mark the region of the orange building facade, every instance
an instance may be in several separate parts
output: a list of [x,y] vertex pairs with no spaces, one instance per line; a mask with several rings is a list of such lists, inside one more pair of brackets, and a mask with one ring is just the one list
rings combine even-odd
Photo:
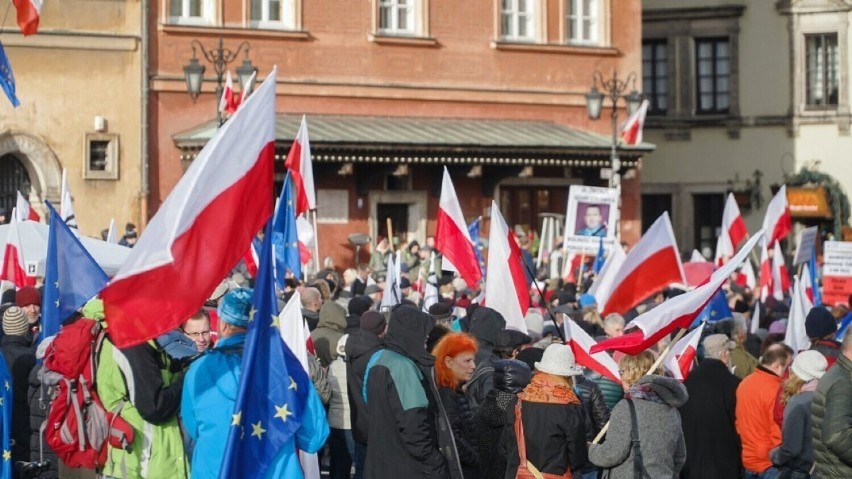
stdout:
[[[149,108],[150,183],[149,214],[153,214],[215,129],[216,79],[213,66],[198,55],[206,70],[202,92],[194,102],[188,93],[183,69],[193,55],[193,40],[213,50],[221,37],[225,49],[236,50],[243,41],[250,43],[247,55],[261,79],[278,65],[277,106],[278,124],[276,180],[283,180],[283,162],[304,113],[309,125],[317,191],[319,255],[336,258],[338,266],[351,266],[356,261],[349,234],[362,233],[371,237],[387,233],[387,218],[400,241],[423,240],[434,233],[443,166],[450,170],[466,219],[484,216],[486,233],[492,198],[496,199],[509,224],[538,230],[542,213],[564,214],[570,184],[607,185],[602,171],[610,166],[610,102],[600,120],[589,121],[584,101],[596,69],[607,77],[641,71],[641,0],[525,0],[464,1],[446,0],[157,0],[150,11]],[[652,150],[651,144],[620,150],[622,183],[621,240],[633,244],[641,234],[640,173],[642,155]],[[245,58],[244,50],[228,68],[234,72]]]

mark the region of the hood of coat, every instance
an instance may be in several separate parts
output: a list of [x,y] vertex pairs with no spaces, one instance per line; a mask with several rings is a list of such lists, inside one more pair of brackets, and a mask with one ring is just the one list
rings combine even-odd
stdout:
[[659,397],[664,402],[672,407],[677,408],[686,403],[688,399],[688,392],[681,382],[675,379],[658,375],[646,375],[639,380],[636,384],[641,387],[649,389]]
[[382,340],[376,335],[360,329],[350,335],[346,343],[345,350],[346,360],[351,363],[365,354],[371,354],[382,346]]
[[317,328],[327,328],[341,333],[345,331],[347,323],[346,320],[346,311],[337,303],[329,301],[323,304],[320,310]]
[[530,382],[532,376],[532,372],[527,364],[515,359],[500,360],[494,363],[494,373],[493,380],[494,388],[500,391],[516,394],[520,393]]
[[434,328],[435,322],[434,318],[415,307],[406,305],[395,307],[391,313],[386,334],[384,338],[386,348],[408,357],[422,366],[431,367],[434,363],[434,358],[426,349],[425,345],[428,334]]
[[484,343],[492,347],[497,344],[498,337],[501,331],[505,329],[506,323],[505,319],[500,313],[493,309],[488,307],[480,307],[475,309],[469,323],[469,333],[476,338],[479,342]]

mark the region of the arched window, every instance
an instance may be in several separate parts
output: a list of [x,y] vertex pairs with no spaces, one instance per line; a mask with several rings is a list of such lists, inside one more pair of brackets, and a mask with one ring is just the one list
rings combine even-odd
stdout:
[[16,203],[16,199],[17,191],[21,191],[26,196],[30,190],[31,182],[29,176],[24,166],[19,159],[12,153],[0,156],[0,208],[5,209],[7,214],[7,221],[11,216],[11,212]]

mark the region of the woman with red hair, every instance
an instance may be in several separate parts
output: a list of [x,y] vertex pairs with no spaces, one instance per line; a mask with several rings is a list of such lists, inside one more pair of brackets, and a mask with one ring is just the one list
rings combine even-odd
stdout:
[[473,415],[461,386],[470,379],[475,369],[474,357],[477,350],[476,339],[465,333],[450,333],[443,336],[432,351],[435,358],[435,378],[440,398],[449,420],[465,479],[477,478],[480,463],[475,441],[476,433]]

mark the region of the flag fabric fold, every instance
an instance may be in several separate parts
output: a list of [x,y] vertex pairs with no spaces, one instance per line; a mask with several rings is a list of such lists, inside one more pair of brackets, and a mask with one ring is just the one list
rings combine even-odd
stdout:
[[687,378],[696,361],[694,361],[705,323],[701,323],[698,327],[694,329],[683,337],[676,343],[672,347],[663,362],[665,369],[669,371],[675,379],[683,381]]
[[760,265],[759,288],[759,297],[761,302],[766,302],[772,289],[772,267],[770,261],[768,251],[765,240],[761,245]]
[[107,232],[106,242],[113,244],[118,244],[118,239],[116,229],[115,220],[116,219],[112,218]]
[[278,208],[273,221],[272,234],[275,265],[275,278],[279,288],[283,289],[288,272],[298,279],[302,278],[300,251],[298,239],[298,232],[295,213],[296,200],[294,195],[290,172],[288,172],[285,178],[278,204]]
[[527,329],[524,318],[529,306],[530,299],[529,290],[522,264],[520,248],[513,233],[505,222],[496,202],[492,200],[492,211],[489,241],[489,249],[487,269],[489,273],[485,283],[485,294],[487,306],[501,313],[506,321],[506,328],[513,329],[526,333]]
[[48,246],[46,259],[42,311],[42,326],[41,337],[46,338],[58,333],[62,322],[71,316],[90,299],[98,294],[106,285],[109,279],[107,275],[96,262],[49,202],[46,202],[49,212]]
[[780,302],[784,299],[784,292],[790,291],[790,276],[786,266],[785,259],[779,242],[775,242],[773,250],[773,255],[771,263],[772,267],[771,279],[773,297]]
[[807,315],[813,307],[805,292],[800,280],[797,275],[794,279],[792,295],[792,299],[784,343],[791,347],[795,353],[811,348],[811,344],[807,334],[805,324]]
[[389,309],[400,303],[403,298],[400,287],[401,271],[401,259],[400,250],[395,253],[387,255],[387,262],[386,266],[387,274],[386,278],[380,306],[382,310]]
[[0,86],[1,87],[14,108],[20,106],[20,103],[16,95],[16,86],[14,76],[11,65],[6,54],[2,43],[0,43]]
[[443,256],[445,262],[451,263],[470,288],[475,288],[481,279],[482,274],[472,241],[451,179],[446,167],[444,167],[435,238],[435,247]]
[[176,327],[198,310],[210,294],[240,259],[252,239],[272,214],[273,166],[275,147],[275,69],[271,73],[244,105],[215,134],[203,149],[166,199],[115,276],[102,293],[113,342],[119,347],[128,347],[148,340]]
[[15,214],[13,213],[4,249],[4,254],[2,268],[0,271],[0,281],[4,280],[12,283],[18,288],[35,285],[36,278],[27,275],[24,260],[24,254],[17,228],[18,221],[15,220]]
[[16,16],[17,22],[21,31],[24,36],[32,35],[37,33],[42,5],[42,0],[11,0],[16,9]]
[[615,243],[612,248],[610,254],[605,261],[603,266],[596,276],[588,292],[590,294],[596,298],[598,306],[598,310],[602,311],[604,306],[609,298],[613,288],[616,275],[626,259],[626,255],[621,245]]
[[649,102],[646,98],[634,113],[628,117],[623,126],[621,136],[623,143],[627,145],[636,145],[641,143],[643,139],[643,129],[646,116],[649,106]]
[[70,228],[72,228],[72,233],[79,238],[78,223],[75,214],[72,197],[68,183],[67,174],[67,170],[63,169],[62,177],[61,197],[59,215],[64,223]]
[[17,217],[18,221],[23,221],[30,220],[40,222],[41,218],[20,191],[18,191],[16,203]]
[[763,222],[762,229],[766,232],[768,246],[773,246],[775,242],[784,239],[790,232],[792,228],[791,216],[787,199],[786,190],[786,185],[782,185],[779,190],[768,205]]
[[692,325],[696,326],[698,322],[706,322],[713,323],[724,319],[733,317],[725,293],[720,289],[713,296],[709,303],[704,308],[700,314],[698,315]]
[[[0,445],[4,454],[11,453],[12,413],[12,407],[0,407],[0,421],[2,421],[2,425],[0,425]],[[0,404],[9,405],[13,404],[13,395],[11,385],[13,380],[5,361],[0,361],[0,387]],[[3,460],[0,464],[0,479],[12,479],[14,476],[14,463],[10,460]]]
[[734,250],[748,235],[747,229],[743,218],[741,214],[733,193],[729,193],[723,212],[722,223],[722,234],[730,241],[731,247],[731,256]]
[[626,325],[625,329],[638,328],[622,336],[603,341],[592,348],[592,353],[607,350],[617,350],[630,355],[635,355],[657,343],[662,338],[679,328],[687,328],[707,305],[716,293],[763,236],[762,230],[747,241],[737,254],[727,263],[716,271],[706,283],[688,292],[670,299],[634,319]]
[[566,342],[571,348],[577,363],[619,384],[621,383],[620,373],[617,364],[608,353],[604,352],[591,353],[590,350],[596,343],[592,337],[590,336],[570,318],[566,318],[563,324],[565,332]]
[[599,241],[599,247],[592,268],[595,274],[598,274],[602,269],[606,259],[603,238],[602,236]]
[[296,207],[295,212],[297,216],[316,208],[316,201],[308,127],[306,116],[303,115],[299,129],[286,158],[285,165],[294,180],[296,196]]
[[424,290],[424,298],[423,311],[428,313],[429,307],[438,302],[439,302],[438,281],[437,275],[435,269],[435,262],[436,256],[433,251],[430,260],[430,266],[428,275]]
[[226,82],[220,99],[219,110],[222,114],[233,114],[236,110],[238,106],[232,78],[230,70],[226,71]]
[[822,295],[821,290],[819,286],[818,277],[816,258],[816,249],[813,250],[809,263],[810,283],[813,289],[813,293],[812,300],[814,306],[822,306]]

